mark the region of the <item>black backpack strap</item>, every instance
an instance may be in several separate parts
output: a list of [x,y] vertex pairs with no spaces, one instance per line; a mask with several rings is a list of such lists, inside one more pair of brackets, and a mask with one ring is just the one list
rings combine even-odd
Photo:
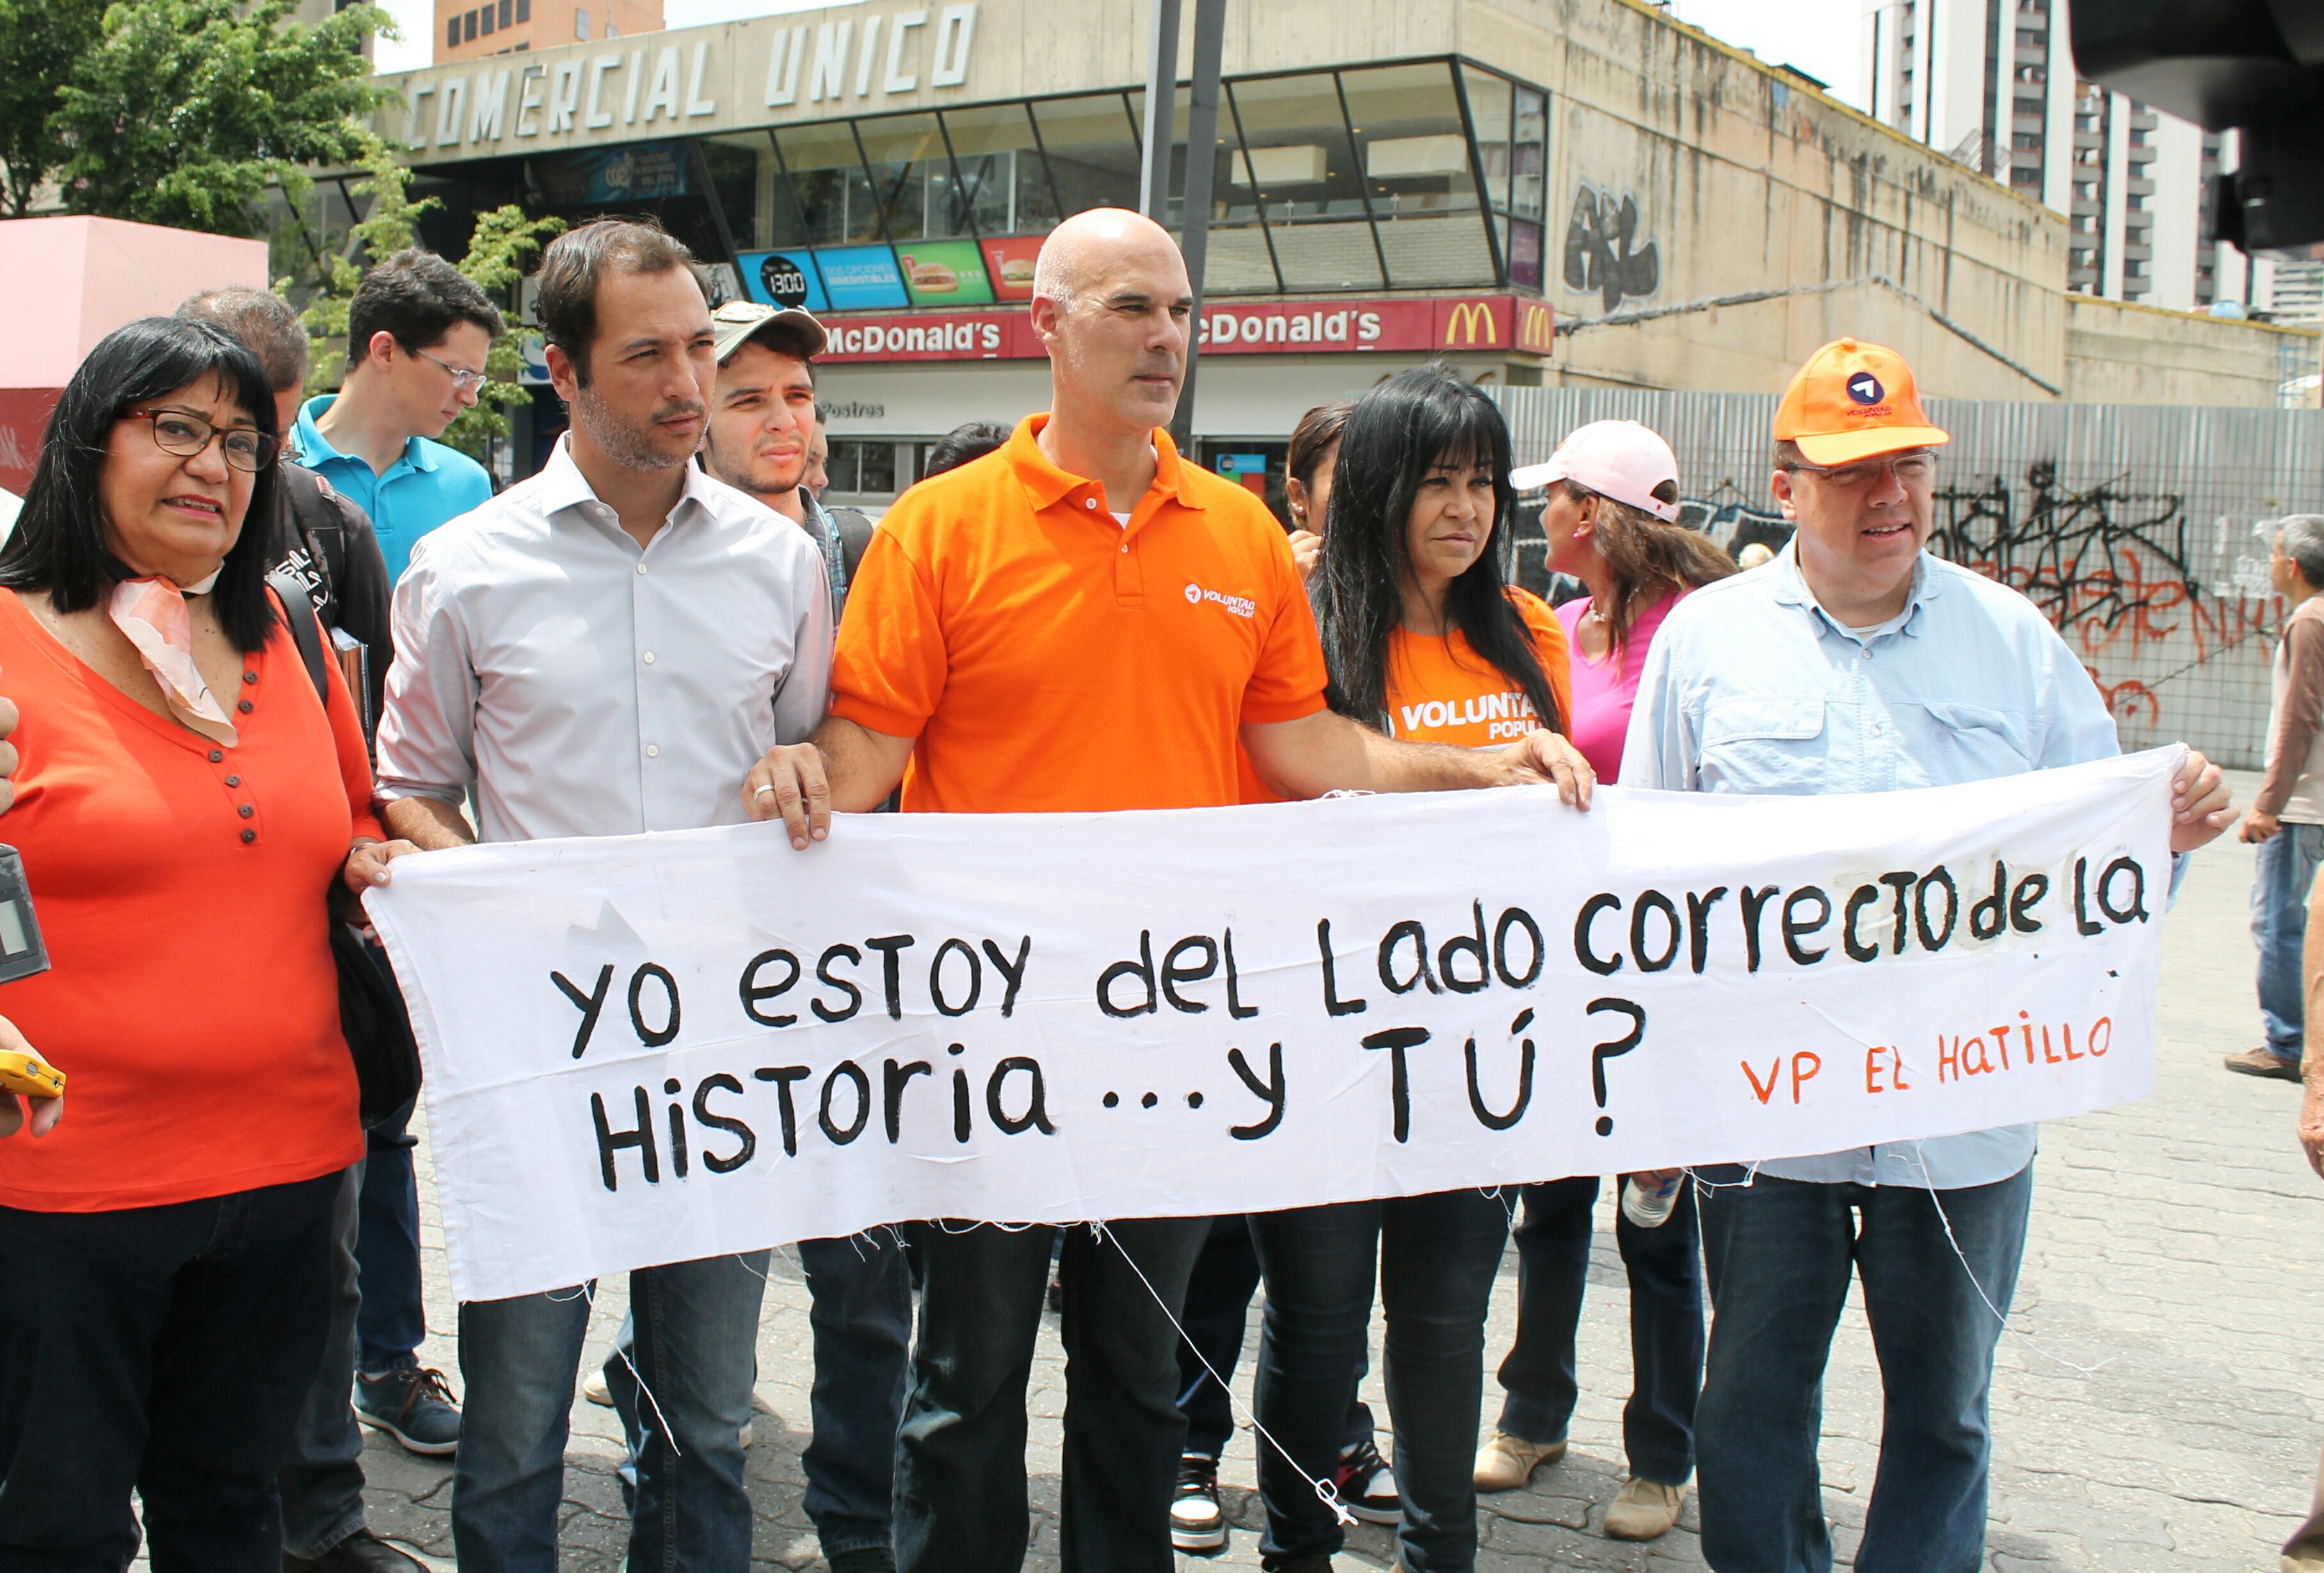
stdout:
[[869,517],[859,510],[843,507],[825,510],[840,534],[843,561],[849,582],[853,584],[859,566],[876,528]]
[[307,591],[295,576],[279,568],[268,575],[267,582],[282,603],[289,630],[314,686],[327,710],[327,667],[316,612]]

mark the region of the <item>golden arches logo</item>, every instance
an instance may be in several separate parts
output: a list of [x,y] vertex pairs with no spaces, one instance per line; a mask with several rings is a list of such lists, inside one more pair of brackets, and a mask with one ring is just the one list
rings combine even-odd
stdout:
[[1499,344],[1498,327],[1489,303],[1482,301],[1456,302],[1450,309],[1443,343],[1448,345],[1459,342],[1472,346],[1478,343],[1480,328],[1484,343]]
[[1544,304],[1526,304],[1523,308],[1517,342],[1520,347],[1548,352],[1554,345],[1554,319],[1550,308]]

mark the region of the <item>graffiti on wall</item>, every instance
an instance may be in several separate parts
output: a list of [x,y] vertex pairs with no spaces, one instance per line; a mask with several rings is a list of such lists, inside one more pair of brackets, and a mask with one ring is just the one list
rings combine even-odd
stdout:
[[1679,524],[1703,532],[1732,556],[1738,556],[1751,544],[1762,544],[1777,552],[1790,540],[1794,528],[1772,503],[1756,505],[1731,496],[1721,498],[1681,497]]
[[1564,242],[1563,279],[1570,290],[1600,293],[1606,312],[1615,311],[1625,299],[1654,295],[1659,285],[1659,260],[1656,242],[1641,237],[1642,220],[1634,196],[1581,182],[1577,185]]
[[[2270,538],[2285,515],[2324,511],[2324,417],[2313,411],[2133,406],[2004,405],[1946,400],[1930,410],[1954,436],[1936,481],[1932,550],[2025,593],[2061,631],[2110,705],[2126,750],[2183,740],[2226,765],[2257,768],[2264,759],[2277,628],[2286,609],[2267,583]],[[1776,401],[1768,395],[1672,393],[1625,389],[1509,388],[1497,391],[1526,460],[1546,459],[1565,435],[1595,419],[1637,419],[1667,437],[1680,463],[1683,521],[1738,555],[1757,542],[1777,548],[1792,536],[1768,493],[1766,430]],[[1541,557],[1536,544],[1517,557],[1526,567]]]
[[[2080,488],[2062,483],[2056,463],[2040,460],[2016,474],[1960,478],[1936,492],[1931,550],[2022,592],[2050,619],[2086,667],[2123,731],[2126,748],[2165,741],[2162,690],[2230,650],[2265,667],[2278,612],[2262,562],[2230,553],[2237,529],[2229,520],[2192,520],[2184,493],[2116,475]],[[1780,551],[1794,530],[1770,500],[1748,501],[1733,486],[1720,486],[1714,495],[1682,497],[1679,520],[1737,556],[1755,542]],[[1572,588],[1550,581],[1536,506],[1520,512],[1516,546],[1520,583],[1548,596]],[[2252,731],[2264,718],[2239,718],[2238,731]]]
[[[2244,575],[2227,584],[2206,584],[2199,575],[2183,493],[2144,488],[2118,476],[2080,490],[2061,484],[2054,463],[2041,461],[2029,465],[2018,487],[1999,475],[1940,489],[1931,549],[2023,592],[2045,613],[2089,669],[2119,722],[2153,726],[2161,720],[2156,687],[2225,651],[2267,634],[2274,611],[2272,597]],[[2175,646],[2177,660],[2144,680],[2127,674],[2135,657]]]

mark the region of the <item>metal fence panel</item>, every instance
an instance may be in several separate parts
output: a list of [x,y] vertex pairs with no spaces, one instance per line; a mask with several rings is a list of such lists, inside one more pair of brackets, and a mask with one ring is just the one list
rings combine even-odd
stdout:
[[[2082,660],[2114,713],[2126,750],[2182,739],[2226,763],[2256,768],[2264,760],[2276,606],[2268,584],[2265,521],[2292,512],[2324,512],[2324,410],[1930,400],[1931,419],[1953,435],[1940,468],[1932,550],[2023,590],[2048,615]],[[1563,434],[1591,419],[1635,418],[1665,436],[1679,458],[1686,521],[1735,549],[1756,538],[1778,543],[1790,533],[1768,495],[1775,396],[1564,388],[1498,390],[1521,464],[1546,459]]]

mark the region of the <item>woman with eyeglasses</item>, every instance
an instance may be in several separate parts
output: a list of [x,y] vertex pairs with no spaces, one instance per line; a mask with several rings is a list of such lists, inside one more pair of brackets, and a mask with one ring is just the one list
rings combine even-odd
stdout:
[[241,343],[208,324],[150,317],[102,339],[62,391],[16,529],[0,553],[0,667],[23,714],[15,798],[4,833],[20,852],[52,969],[6,989],[5,1013],[67,1087],[0,1151],[0,1567],[121,1568],[137,1548],[130,1497],[142,1497],[146,1543],[156,1567],[260,1568],[281,1561],[277,1469],[322,1353],[333,1291],[332,1210],[343,1172],[364,1155],[355,1075],[341,1030],[325,901],[336,885],[368,889],[404,843],[382,843],[361,727],[334,662],[325,703],[265,582],[278,442],[276,409],[262,367]]
[[[1501,550],[1513,520],[1509,435],[1498,407],[1470,382],[1435,367],[1404,372],[1376,387],[1348,414],[1330,492],[1320,567],[1309,584],[1328,667],[1331,707],[1392,737],[1475,748],[1496,746],[1544,727],[1563,733],[1570,709],[1564,632],[1545,603],[1504,582]],[[1496,1192],[1467,1190],[1252,1215],[1249,1222],[1268,1290],[1256,1398],[1259,1423],[1291,1457],[1262,1445],[1259,1475],[1268,1522],[1260,1553],[1277,1573],[1323,1573],[1342,1533],[1312,1482],[1333,1480],[1369,1329],[1375,1281],[1387,1317],[1384,1375],[1391,1414],[1402,1568],[1413,1573],[1468,1573],[1477,1559],[1476,1495],[1471,1473],[1482,1392],[1483,1333],[1492,1284],[1507,1238],[1508,1208]]]

